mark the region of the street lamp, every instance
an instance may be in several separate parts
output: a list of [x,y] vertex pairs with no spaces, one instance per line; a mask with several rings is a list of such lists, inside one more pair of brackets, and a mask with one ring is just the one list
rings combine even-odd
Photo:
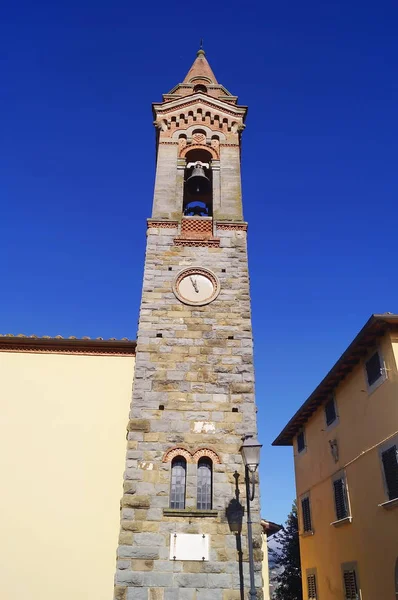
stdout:
[[250,504],[253,499],[255,494],[255,474],[260,462],[260,453],[262,446],[255,436],[248,435],[243,438],[243,443],[240,449],[245,467],[245,474],[247,509],[248,546],[249,558],[250,587],[249,596],[249,600],[255,600],[257,596],[256,592],[254,576],[254,568],[253,545],[252,531],[251,508]]

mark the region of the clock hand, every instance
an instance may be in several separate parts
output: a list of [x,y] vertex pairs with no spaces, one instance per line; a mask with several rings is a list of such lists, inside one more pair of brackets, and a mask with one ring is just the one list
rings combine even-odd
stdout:
[[196,293],[200,292],[199,291],[198,286],[196,280],[193,280],[192,276],[190,276],[190,279]]

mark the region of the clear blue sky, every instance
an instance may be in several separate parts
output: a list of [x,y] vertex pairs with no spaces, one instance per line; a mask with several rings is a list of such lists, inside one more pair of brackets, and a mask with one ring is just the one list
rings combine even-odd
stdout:
[[193,61],[200,38],[204,37],[207,56],[219,81],[250,107],[243,139],[243,176],[245,217],[249,222],[249,243],[260,433],[264,448],[262,456],[262,501],[264,517],[284,522],[295,493],[291,449],[269,446],[284,424],[322,378],[372,312],[398,311],[397,254],[397,106],[398,8],[396,2],[288,0],[281,2],[150,2],[93,1],[20,2],[2,8],[0,34],[2,77],[0,96],[1,263],[0,332],[135,338],[144,258],[146,219],[150,214],[153,190],[155,149],[151,104],[181,81]]

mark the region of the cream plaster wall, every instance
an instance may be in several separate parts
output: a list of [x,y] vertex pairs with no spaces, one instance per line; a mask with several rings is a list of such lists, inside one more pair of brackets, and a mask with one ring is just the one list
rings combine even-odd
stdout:
[[[363,363],[358,364],[335,390],[338,418],[338,422],[331,430],[326,427],[323,407],[319,408],[310,419],[305,428],[307,451],[298,455],[295,440],[294,445],[297,497],[309,491],[314,535],[300,537],[301,562],[303,574],[304,597],[307,597],[306,569],[316,568],[319,597],[325,600],[340,600],[343,596],[341,563],[357,561],[363,600],[395,599],[394,582],[395,563],[398,556],[398,508],[388,511],[378,505],[387,500],[383,482],[382,468],[379,453],[381,442],[398,431],[398,391],[397,370],[390,335],[386,334],[378,343],[386,363],[388,377],[373,393],[368,392]],[[336,527],[330,524],[336,520],[332,482],[332,475],[345,469],[352,521]],[[329,440],[337,439],[339,450],[339,461],[335,464],[330,451]]]
[[112,596],[119,522],[119,503],[121,499],[126,445],[126,433],[133,376],[134,357],[128,356],[101,356],[0,352],[0,472],[1,476],[0,517],[1,544],[0,555],[0,599],[5,600],[109,600]]

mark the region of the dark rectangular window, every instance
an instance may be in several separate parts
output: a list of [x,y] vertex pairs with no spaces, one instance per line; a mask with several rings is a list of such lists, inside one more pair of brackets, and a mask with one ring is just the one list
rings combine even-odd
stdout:
[[379,352],[376,352],[366,361],[365,365],[367,377],[368,385],[371,386],[381,377],[383,373],[382,368],[382,364]]
[[308,532],[312,531],[311,511],[310,504],[310,500],[308,496],[304,498],[301,500],[302,510],[303,528],[304,532]]
[[348,503],[348,499],[345,478],[341,477],[333,482],[336,514],[337,521],[343,519],[349,516]]
[[317,600],[317,592],[316,581],[316,577],[315,573],[312,573],[307,575],[308,600]]
[[389,501],[398,498],[398,450],[396,444],[383,452],[382,453],[382,460],[384,471]]
[[298,433],[297,438],[297,450],[299,453],[303,451],[305,448],[305,440],[304,431],[302,431]]
[[357,582],[357,578],[355,569],[344,569],[343,573],[345,600],[359,600],[359,594]]
[[325,414],[326,422],[327,426],[331,425],[336,419],[337,418],[335,401],[333,397],[326,403],[325,408]]

